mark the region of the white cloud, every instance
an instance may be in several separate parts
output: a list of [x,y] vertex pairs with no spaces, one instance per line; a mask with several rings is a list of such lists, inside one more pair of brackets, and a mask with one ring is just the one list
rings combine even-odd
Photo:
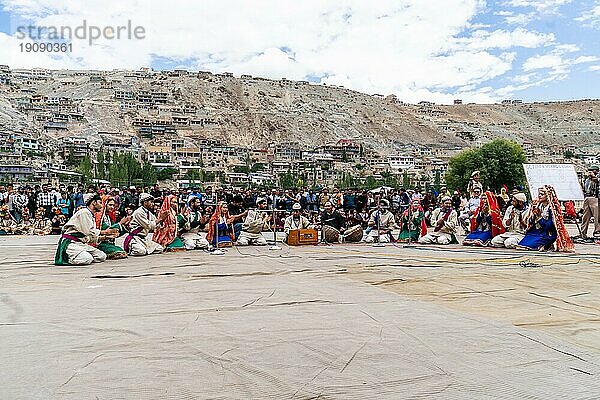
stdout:
[[595,7],[585,12],[580,16],[574,19],[579,22],[585,23],[585,26],[591,27],[600,28],[600,1],[597,1]]
[[[73,40],[73,53],[68,55],[22,54],[18,46],[21,41],[0,33],[0,60],[15,67],[82,68],[98,69],[133,68],[152,65],[159,58],[171,61],[173,65],[186,65],[196,69],[262,76],[272,78],[306,79],[310,76],[322,76],[325,83],[341,85],[368,93],[396,94],[407,101],[428,99],[441,102],[452,102],[454,92],[459,92],[465,101],[491,101],[498,96],[486,82],[512,70],[517,48],[537,49],[552,46],[561,61],[563,53],[578,51],[557,43],[554,34],[536,32],[520,27],[512,30],[494,29],[477,22],[475,17],[486,10],[485,0],[379,0],[375,2],[360,0],[333,1],[229,0],[217,1],[163,0],[90,2],[75,0],[0,0],[9,11],[42,26],[78,26],[85,19],[90,25],[111,26],[126,24],[128,20],[146,29],[145,40],[101,40],[92,47],[84,41]],[[567,4],[567,0],[542,1],[544,7],[530,5],[533,1],[511,0],[540,10],[551,10],[550,4]],[[543,65],[544,61],[533,59],[527,66]],[[507,12],[505,18],[518,16]]]
[[457,39],[456,42],[458,45],[465,46],[471,49],[506,49],[516,47],[535,48],[548,45],[555,41],[555,37],[553,33],[544,34],[526,30],[522,28],[518,28],[512,31],[496,30],[491,32],[482,30],[475,31],[471,37]]
[[595,66],[591,66],[590,65],[589,70],[594,72],[599,71],[600,71],[600,65],[593,65]]
[[560,7],[564,5],[572,2],[572,0],[509,0],[504,3],[505,6],[515,7],[530,8],[534,8],[537,12],[552,13],[557,11]]

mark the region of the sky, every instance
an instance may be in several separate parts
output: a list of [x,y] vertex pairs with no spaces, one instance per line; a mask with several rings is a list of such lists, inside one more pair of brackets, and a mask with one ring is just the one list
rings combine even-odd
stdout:
[[[274,79],[286,78],[341,86],[371,94],[395,94],[401,100],[413,103],[424,100],[445,104],[461,98],[464,102],[489,103],[510,99],[529,101],[567,100],[600,97],[600,0],[302,0],[168,0],[105,0],[101,2],[74,0],[0,0],[0,64],[8,64],[13,68],[102,69],[150,67],[157,70],[178,68],[259,76]],[[18,35],[29,27],[79,27],[85,24],[114,33],[119,26],[139,27],[144,33],[137,38],[100,38],[95,40],[72,38],[72,53],[21,52],[21,44],[35,42],[56,42],[56,38]]]

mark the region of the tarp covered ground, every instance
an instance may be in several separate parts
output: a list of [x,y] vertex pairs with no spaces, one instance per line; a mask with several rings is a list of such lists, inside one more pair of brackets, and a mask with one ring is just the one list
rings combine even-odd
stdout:
[[[594,256],[525,255],[530,265],[519,266],[521,254],[504,252],[471,254],[423,248],[374,247],[361,245],[296,248],[273,252],[263,248],[230,249],[225,256],[211,256],[202,252],[190,252],[108,262],[87,267],[51,267],[55,238],[0,238],[0,351],[3,363],[0,373],[0,399],[253,399],[475,398],[480,399],[548,398],[594,399],[600,391],[600,359],[598,349],[598,277]],[[574,341],[566,331],[511,324],[513,316],[544,314],[549,309],[561,310],[561,319],[582,323],[584,333]],[[530,294],[539,304],[522,301],[524,286],[554,300]],[[518,288],[486,296],[490,285],[506,286],[509,282]],[[558,280],[578,275],[565,285]],[[484,311],[499,301],[493,312]],[[569,299],[566,293],[579,295]]]

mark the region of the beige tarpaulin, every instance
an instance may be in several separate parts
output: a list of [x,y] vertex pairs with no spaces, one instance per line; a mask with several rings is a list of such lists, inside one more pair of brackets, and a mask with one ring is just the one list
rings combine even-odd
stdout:
[[[526,255],[530,264],[521,266],[515,253],[458,253],[395,247],[375,248],[363,245],[298,248],[272,252],[264,248],[229,249],[225,256],[211,256],[202,252],[190,252],[108,262],[90,267],[50,267],[56,238],[0,238],[0,353],[2,357],[0,399],[341,399],[458,398],[481,399],[594,399],[600,392],[600,360],[598,349],[598,305],[581,295],[571,301],[587,307],[579,307],[546,298],[550,279],[563,280],[552,285],[561,293],[589,292],[597,300],[598,276],[588,259],[567,266],[564,257]],[[509,323],[517,314],[545,313],[548,307],[574,320],[586,314],[584,328],[591,330],[580,345],[559,333]],[[519,299],[524,285],[541,295],[528,306]],[[492,291],[511,282],[518,290]]]

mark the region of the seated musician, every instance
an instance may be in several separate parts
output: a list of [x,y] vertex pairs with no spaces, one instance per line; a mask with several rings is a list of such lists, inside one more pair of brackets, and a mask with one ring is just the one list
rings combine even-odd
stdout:
[[285,219],[284,228],[285,239],[283,240],[287,243],[288,236],[291,230],[304,229],[309,229],[314,228],[308,219],[301,214],[301,206],[299,203],[295,203],[292,208],[292,214]]
[[267,203],[266,198],[258,198],[256,203],[257,207],[257,210],[248,210],[242,228],[241,232],[237,240],[237,245],[241,246],[245,246],[253,244],[255,245],[262,246],[267,245],[267,241],[262,234],[262,232],[268,225],[268,223],[273,216],[267,213]]
[[458,243],[456,236],[458,225],[458,220],[457,213],[452,206],[452,199],[448,196],[444,196],[442,199],[442,207],[435,209],[432,214],[431,223],[434,228],[433,232],[426,234],[419,239],[419,243],[426,244],[436,244],[445,245],[453,243]]
[[327,201],[324,205],[324,210],[321,214],[320,220],[323,225],[331,227],[337,230],[337,234],[342,234],[345,230],[345,226],[346,222],[344,217],[340,213],[339,211],[335,210],[331,201]]
[[394,215],[389,210],[389,202],[383,198],[379,203],[379,207],[372,212],[368,224],[369,228],[372,228],[365,239],[366,244],[375,242],[384,243],[389,243],[391,240],[391,231],[397,227]]

